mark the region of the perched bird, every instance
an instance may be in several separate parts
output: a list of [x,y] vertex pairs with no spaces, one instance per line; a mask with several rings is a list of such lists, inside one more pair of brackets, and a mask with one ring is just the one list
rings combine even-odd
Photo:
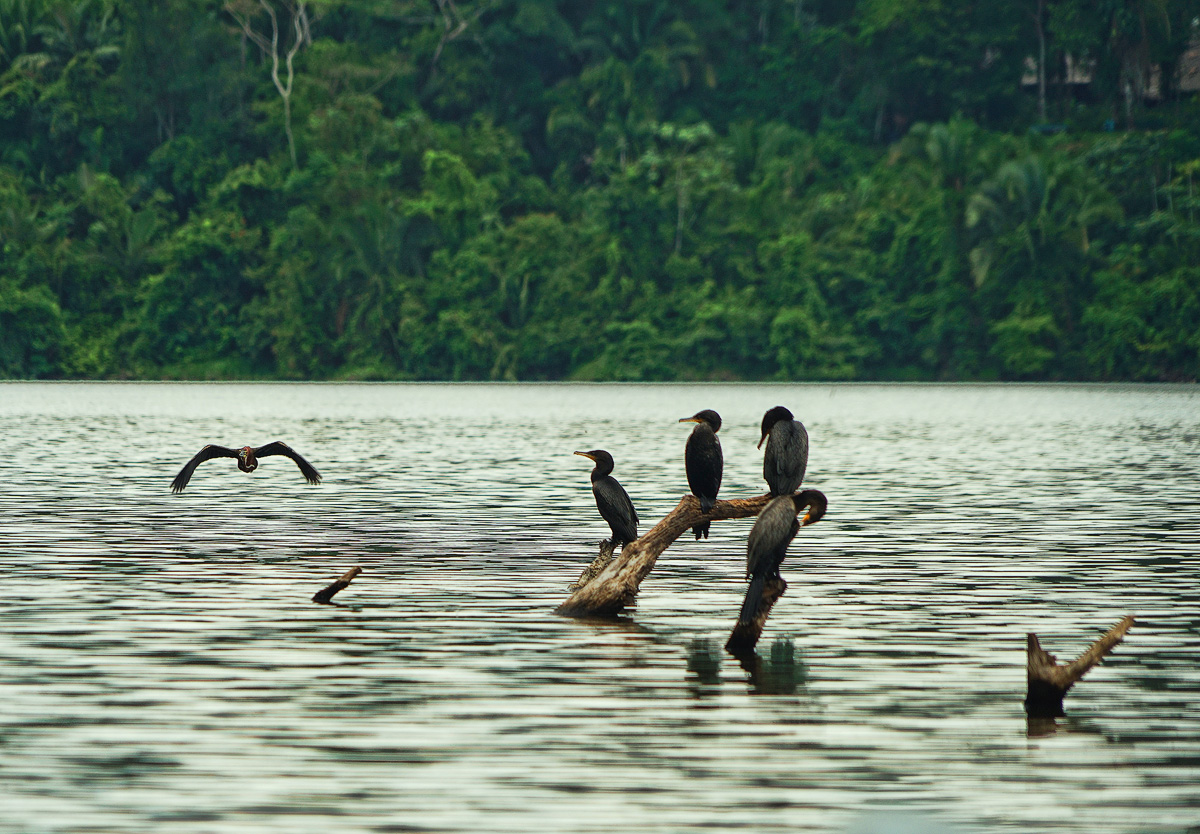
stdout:
[[615,465],[611,454],[603,450],[593,450],[587,452],[575,451],[574,455],[579,455],[594,461],[596,465],[590,476],[594,496],[600,515],[610,526],[612,533],[611,542],[614,548],[634,541],[637,537],[638,515],[627,492],[611,474]]
[[[679,422],[692,422],[697,424],[688,438],[685,448],[685,467],[689,488],[699,501],[703,512],[708,513],[712,508],[720,488],[723,470],[723,458],[720,442],[716,435],[721,426],[721,417],[713,410],[703,410],[691,417],[679,419]],[[691,528],[697,540],[708,537],[710,522],[704,521]]]
[[[799,493],[780,496],[771,500],[759,515],[749,535],[747,549],[747,572],[750,582],[739,617],[739,623],[752,623],[757,615],[764,587],[768,579],[777,576],[788,547],[800,528],[819,521],[827,510],[827,500],[823,493],[812,489],[806,489]],[[806,507],[810,508],[801,520],[797,520],[797,514]]]
[[767,444],[764,454],[763,475],[773,496],[790,495],[798,489],[803,480],[808,460],[809,442],[807,431],[801,422],[793,419],[793,414],[786,407],[776,406],[765,413],[762,422],[762,435],[757,448],[761,448],[764,440]]
[[258,458],[275,455],[281,455],[289,458],[295,462],[306,479],[311,484],[321,483],[321,477],[317,470],[289,446],[281,441],[276,441],[257,448],[246,446],[236,450],[216,445],[206,445],[182,468],[171,484],[172,492],[179,493],[185,488],[197,466],[201,463],[216,458],[236,458],[238,468],[244,472],[253,472],[258,466]]

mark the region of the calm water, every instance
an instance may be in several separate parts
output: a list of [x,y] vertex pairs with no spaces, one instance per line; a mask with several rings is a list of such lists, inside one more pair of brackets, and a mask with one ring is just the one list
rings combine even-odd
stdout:
[[[1188,387],[206,385],[0,384],[0,540],[5,582],[0,604],[0,830],[7,832],[436,832],[913,831],[1182,832],[1200,824],[1200,392]],[[758,421],[776,403],[791,406],[813,436],[808,480],[831,499],[828,519],[801,532],[783,569],[792,586],[775,609],[750,672],[720,650],[740,605],[747,521],[716,522],[709,542],[680,539],[661,559],[629,617],[616,623],[577,622],[551,613],[607,531],[594,509],[581,449],[608,448],[647,528],[686,493],[681,451],[690,425],[674,422],[708,406],[724,416],[725,497],[762,492]],[[1066,660],[1127,613],[1139,618],[1124,644],[1066,698],[1068,718],[1031,736],[1023,713],[1025,632]],[[226,460],[202,464],[184,494],[169,493],[169,480],[202,444],[257,445],[284,438],[326,476],[312,488],[286,458],[269,458],[250,476]],[[310,596],[355,564],[365,572],[329,606],[311,604]]]

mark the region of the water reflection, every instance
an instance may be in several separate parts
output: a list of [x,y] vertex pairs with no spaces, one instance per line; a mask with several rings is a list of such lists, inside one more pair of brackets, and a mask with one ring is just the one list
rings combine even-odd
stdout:
[[721,674],[721,666],[725,655],[717,640],[704,638],[695,638],[688,645],[686,666],[689,688],[694,697],[701,698],[706,696],[719,694],[722,685]]
[[1106,733],[1103,727],[1095,722],[1067,715],[1055,717],[1027,716],[1026,723],[1026,736],[1031,739],[1045,738],[1059,734],[1086,734],[1105,737]]
[[925,813],[914,812],[899,807],[883,811],[876,811],[864,815],[850,824],[845,834],[963,834],[961,829],[947,824]]
[[[675,831],[738,828],[843,832],[877,806],[930,810],[961,829],[1084,832],[1178,831],[1194,823],[1199,755],[1200,531],[1189,520],[1200,499],[1200,399],[1189,387],[872,386],[0,385],[0,547],[10,582],[0,605],[1,828],[14,831],[217,832],[285,827],[290,831]],[[781,402],[805,422],[813,439],[808,482],[831,497],[831,516],[798,535],[785,564],[790,589],[773,610],[757,654],[737,660],[722,651],[743,594],[746,522],[715,523],[709,541],[680,540],[663,555],[627,618],[585,623],[552,615],[606,533],[574,449],[609,448],[646,525],[667,513],[686,490],[677,416],[713,407],[724,417],[725,495],[761,492],[760,415]],[[1024,717],[1024,633],[1035,630],[1049,645],[1086,645],[1100,624],[1131,612],[1142,625],[1067,697],[1068,718],[1037,728]],[[167,488],[180,462],[206,442],[261,442],[284,436],[326,477],[310,488],[283,465],[248,474],[212,469],[175,497]],[[312,604],[311,595],[354,564],[364,572],[329,605]]]
[[768,654],[765,658],[756,652],[747,653],[739,656],[738,661],[742,669],[748,673],[751,692],[761,695],[795,695],[804,687],[807,677],[807,671],[802,659],[798,657],[794,641],[786,639],[772,641]]

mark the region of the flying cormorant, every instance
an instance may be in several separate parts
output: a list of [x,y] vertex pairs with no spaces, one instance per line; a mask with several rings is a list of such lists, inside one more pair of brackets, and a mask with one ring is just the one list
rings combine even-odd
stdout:
[[761,448],[764,440],[767,445],[764,453],[763,474],[773,496],[790,495],[798,489],[803,480],[808,460],[809,442],[807,431],[801,422],[793,419],[793,414],[785,407],[777,406],[767,411],[762,420],[762,436],[757,447]]
[[[720,442],[716,435],[721,425],[721,417],[714,410],[703,410],[690,417],[678,420],[697,424],[688,438],[685,448],[685,467],[689,487],[700,503],[702,512],[708,513],[715,502],[720,488],[723,470],[723,458]],[[710,522],[706,520],[694,526],[692,530],[697,540],[708,537]]]
[[594,450],[586,452],[578,451],[573,453],[595,461],[596,465],[590,476],[594,497],[601,516],[610,526],[612,533],[611,541],[614,548],[634,541],[637,537],[638,515],[626,491],[612,475],[614,464],[611,454],[603,450]]
[[246,446],[236,450],[216,445],[206,445],[182,468],[171,484],[171,492],[179,493],[185,488],[197,466],[201,463],[216,458],[236,458],[238,468],[244,472],[253,472],[258,466],[258,458],[275,455],[282,455],[294,461],[309,484],[319,484],[322,478],[316,469],[284,442],[276,441],[257,448]]
[[[800,527],[820,521],[827,508],[827,500],[823,493],[812,489],[806,489],[799,493],[780,496],[771,500],[759,515],[749,535],[747,547],[747,572],[750,582],[739,617],[740,623],[752,623],[756,617],[766,582],[769,578],[777,576],[788,547]],[[800,521],[796,515],[807,506],[809,510]]]

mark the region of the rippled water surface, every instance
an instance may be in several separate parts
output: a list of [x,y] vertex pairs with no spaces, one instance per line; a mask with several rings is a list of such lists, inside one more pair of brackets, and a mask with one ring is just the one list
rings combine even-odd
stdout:
[[[911,831],[1183,832],[1200,824],[1200,399],[1196,387],[850,386],[632,386],[9,384],[0,384],[0,549],[5,580],[0,605],[0,830],[7,832],[434,832]],[[710,541],[679,540],[661,558],[629,616],[615,622],[578,622],[552,614],[604,535],[577,449],[608,448],[647,528],[685,494],[682,417],[712,407],[724,416],[725,498],[763,492],[757,423],[774,404],[791,406],[813,437],[807,483],[827,493],[831,513],[795,540],[783,569],[790,582],[748,670],[721,650],[740,604],[748,520],[715,523]],[[1126,613],[1139,619],[1123,644],[1067,697],[1067,718],[1031,729],[1024,716],[1024,633],[1034,630],[1060,659],[1072,657]],[[182,495],[169,493],[171,477],[202,444],[258,445],[283,438],[323,472],[324,484],[309,487],[289,460],[273,456],[248,476],[227,459],[203,463]],[[309,597],[356,564],[364,572],[327,607]]]

